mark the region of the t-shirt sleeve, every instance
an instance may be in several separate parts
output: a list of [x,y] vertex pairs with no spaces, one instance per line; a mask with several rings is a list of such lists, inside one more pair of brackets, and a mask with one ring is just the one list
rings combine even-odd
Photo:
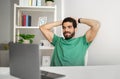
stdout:
[[54,34],[54,35],[51,43],[54,47],[58,41],[60,37],[58,37],[58,36]]
[[83,35],[83,42],[88,48],[92,42],[91,40],[91,42],[87,42],[86,35]]

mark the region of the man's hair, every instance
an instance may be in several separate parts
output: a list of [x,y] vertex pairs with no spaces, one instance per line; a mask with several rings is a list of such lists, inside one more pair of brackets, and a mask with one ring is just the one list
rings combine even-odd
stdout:
[[63,27],[63,23],[67,22],[71,22],[72,23],[74,28],[78,27],[77,26],[76,20],[70,17],[67,17],[63,20],[62,25]]

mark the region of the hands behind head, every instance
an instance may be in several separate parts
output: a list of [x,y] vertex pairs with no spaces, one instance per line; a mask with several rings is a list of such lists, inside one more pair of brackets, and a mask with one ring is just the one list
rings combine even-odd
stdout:
[[70,17],[74,19],[75,19],[77,24],[78,24],[78,19],[80,18]]

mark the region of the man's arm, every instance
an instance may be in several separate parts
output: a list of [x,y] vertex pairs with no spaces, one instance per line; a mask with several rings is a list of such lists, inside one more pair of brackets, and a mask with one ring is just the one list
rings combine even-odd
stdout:
[[88,43],[89,42],[93,41],[93,40],[95,37],[99,29],[100,25],[100,23],[98,21],[89,19],[81,18],[80,21],[80,23],[86,24],[91,27],[90,28],[86,33],[86,37]]
[[51,31],[52,28],[58,26],[60,26],[62,23],[62,21],[55,21],[57,22],[48,23],[41,26],[39,26],[39,28],[43,34],[49,42],[52,42],[53,37],[54,33],[52,32]]

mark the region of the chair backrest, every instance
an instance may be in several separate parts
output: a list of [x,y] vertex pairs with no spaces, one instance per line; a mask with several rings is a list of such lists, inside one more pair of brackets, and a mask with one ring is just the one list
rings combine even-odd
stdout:
[[87,66],[88,60],[88,49],[86,52],[85,58],[84,65]]

